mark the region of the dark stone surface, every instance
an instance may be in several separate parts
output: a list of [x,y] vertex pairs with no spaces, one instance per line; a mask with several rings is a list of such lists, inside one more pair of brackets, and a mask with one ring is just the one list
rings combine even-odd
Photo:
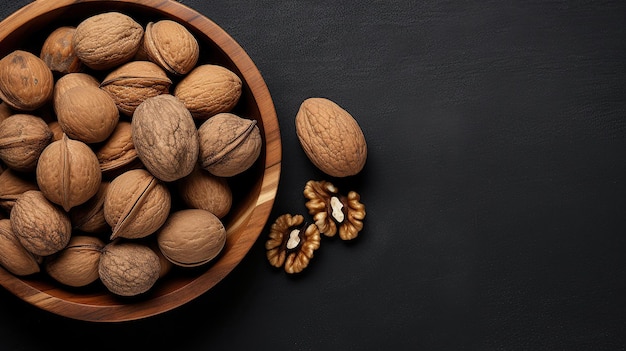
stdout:
[[[300,276],[290,276],[266,263],[264,247],[267,230],[232,274],[197,300],[167,313],[144,320],[117,324],[93,324],[66,319],[32,307],[0,288],[0,350],[34,350],[69,347],[117,350],[121,340],[137,340],[143,349],[200,350],[383,350],[622,350],[626,348],[626,159],[626,3],[622,1],[270,1],[194,1],[182,2],[212,19],[238,41],[258,66],[272,94],[280,122],[283,146],[282,178],[270,222],[283,213],[305,213],[302,189],[308,179],[327,179],[308,162],[298,144],[293,121],[300,103],[309,96],[324,96],[336,101],[358,120],[369,144],[366,168],[358,176],[336,181],[341,190],[359,192],[368,210],[364,230],[354,242],[325,238],[309,267]],[[28,1],[2,1],[2,18]]]

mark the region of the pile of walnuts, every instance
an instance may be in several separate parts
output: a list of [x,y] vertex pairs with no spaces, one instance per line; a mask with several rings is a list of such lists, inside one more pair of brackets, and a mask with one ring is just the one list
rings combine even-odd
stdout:
[[226,231],[221,220],[229,213],[233,199],[228,179],[245,171],[255,163],[261,152],[261,136],[256,121],[232,113],[242,94],[242,81],[235,73],[220,65],[200,62],[200,47],[193,34],[176,21],[161,20],[143,25],[121,12],[105,12],[85,18],[75,26],[60,27],[49,33],[39,52],[16,50],[0,59],[0,247],[0,264],[15,275],[30,275],[43,271],[65,286],[80,287],[99,281],[115,295],[132,296],[146,292],[174,266],[197,267],[210,262],[221,253],[226,241]]

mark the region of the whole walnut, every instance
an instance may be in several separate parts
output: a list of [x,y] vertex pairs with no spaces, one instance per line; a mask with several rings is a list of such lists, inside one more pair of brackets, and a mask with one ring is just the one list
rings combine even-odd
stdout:
[[352,115],[333,101],[326,98],[307,98],[301,105],[296,115],[295,120],[296,133],[301,146],[306,155],[315,166],[323,172],[334,177],[344,177],[356,175],[363,169],[367,156],[367,144],[363,133],[358,123]]
[[185,267],[193,267],[202,265],[207,263],[214,259],[222,250],[226,241],[226,231],[221,221],[214,215],[207,211],[199,209],[184,209],[172,213],[164,224],[157,233],[157,239],[158,245],[161,251],[166,258],[175,265]]
[[221,219],[229,213],[233,200],[233,195],[229,184],[226,178],[216,176],[197,166],[191,174],[179,180],[177,183],[178,194],[187,207],[201,209],[208,211],[212,213]]
[[81,141],[70,139],[65,135],[62,139],[54,142],[47,146],[41,154],[36,170],[37,183],[41,191],[51,202],[62,206],[67,212],[73,207],[84,203],[97,193],[102,179],[102,175],[97,157],[91,148]]
[[172,20],[160,20],[156,22],[149,22],[146,26],[142,49],[150,60],[158,65],[170,73],[176,75],[184,75],[188,73],[195,67],[199,57],[200,46],[193,34],[181,24]]
[[111,228],[106,221],[104,214],[104,199],[110,183],[109,181],[102,181],[98,190],[97,193],[84,203],[72,208],[69,213],[74,228],[82,232],[95,234],[104,233],[112,229]]
[[0,265],[13,274],[20,276],[24,276],[40,272],[39,262],[41,258],[33,254],[24,248],[14,233],[9,219],[0,219]]
[[113,179],[106,192],[104,206],[104,215],[107,222],[112,228],[111,239],[120,238],[135,239],[145,237],[155,232],[165,221],[169,214],[171,206],[171,195],[164,183],[144,169],[133,169],[122,174]]
[[243,118],[231,113],[220,113],[204,121],[197,130],[200,141],[200,150],[199,161],[202,168],[217,176],[226,177],[231,177],[243,172],[252,166],[259,157],[262,145],[261,134],[255,120]]
[[98,267],[98,273],[101,281],[109,291],[117,295],[124,296],[135,296],[149,291],[157,281],[161,270],[159,256],[148,246],[137,242],[123,241],[119,239],[111,242],[103,248]]
[[99,276],[98,269],[101,253],[105,244],[100,238],[83,235],[74,235],[70,240],[66,247],[53,255],[47,256],[44,260],[43,265],[44,269],[48,275],[57,281],[67,286],[78,287],[86,286],[98,280]]
[[62,138],[64,133],[61,127],[58,122],[58,121],[55,120],[47,123],[49,128],[51,131],[53,135],[51,141],[51,142],[59,140]]
[[8,169],[0,173],[0,207],[9,213],[18,197],[25,192],[29,190],[39,190],[39,189],[34,179],[27,175]]
[[10,106],[6,103],[2,101],[0,101],[0,122],[1,122],[8,117],[14,114],[15,113]]
[[132,138],[132,130],[131,123],[125,120],[121,120],[107,140],[97,148],[95,152],[100,164],[100,167],[104,175],[113,176],[121,174],[125,170],[129,170],[136,167],[138,156]]
[[0,158],[8,167],[18,171],[27,172],[34,171],[36,167],[40,155],[46,146],[51,142],[53,135],[51,130],[43,119],[33,115],[27,114],[14,114],[0,123]]
[[106,91],[113,98],[121,113],[128,116],[132,116],[138,105],[148,98],[162,94],[169,93],[169,88],[172,82],[168,77],[166,72],[155,63],[148,61],[131,61],[117,68],[108,74],[103,80],[100,86],[102,90]]
[[113,99],[108,93],[97,87],[87,86],[71,88],[64,93],[59,95],[57,100],[54,101],[54,108],[56,112],[58,121],[62,129],[70,138],[82,141],[89,144],[102,142],[108,138],[115,128],[119,120],[119,111]]
[[76,87],[83,87],[88,86],[99,87],[99,81],[93,76],[87,73],[81,72],[77,72],[73,73],[68,73],[57,79],[56,83],[54,85],[53,95],[52,98],[53,106],[56,114],[56,103],[63,94],[70,89]]
[[161,180],[168,182],[174,181],[190,174],[197,162],[199,149],[198,138],[198,131],[192,116],[179,99],[169,94],[162,94],[147,99],[138,106],[131,121],[133,142],[137,153],[140,159],[150,173]]
[[179,98],[191,113],[194,118],[201,119],[206,119],[216,114],[224,112],[229,112],[237,105],[242,93],[242,80],[235,73],[223,66],[210,64],[203,64],[196,67],[190,72],[178,83],[174,89],[174,95]]
[[63,249],[68,243],[71,237],[72,228],[69,217],[63,209],[48,200],[41,191],[31,190],[24,193],[17,198],[11,212],[10,217],[11,224],[13,231],[20,242],[29,252],[39,256],[47,256],[55,253]]
[[144,32],[143,26],[129,16],[120,12],[112,11],[90,16],[79,23],[74,34],[72,43],[75,53],[85,65],[95,70],[105,70],[118,66],[131,60],[134,56],[140,47]]
[[20,111],[33,111],[43,106],[51,99],[54,85],[54,78],[52,72],[43,60],[29,52],[20,50],[15,50],[0,60],[0,99],[9,105],[10,107]]
[[72,26],[61,26],[50,33],[43,43],[39,56],[53,72],[58,72],[62,74],[77,72],[81,71],[83,69],[83,65],[79,58],[76,55],[72,44],[73,38],[76,28]]

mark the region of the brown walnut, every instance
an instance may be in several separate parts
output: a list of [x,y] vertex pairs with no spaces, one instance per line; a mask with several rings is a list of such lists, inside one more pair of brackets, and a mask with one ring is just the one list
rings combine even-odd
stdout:
[[57,120],[49,122],[48,121],[48,126],[51,131],[53,135],[51,142],[56,141],[62,139],[64,133],[63,130]]
[[2,121],[15,113],[10,106],[6,103],[2,101],[0,101],[0,122],[2,122]]
[[104,201],[106,193],[111,183],[107,181],[102,181],[96,194],[84,203],[72,208],[69,213],[72,224],[74,229],[87,233],[97,234],[107,232],[111,229],[106,220],[104,214]]
[[217,176],[230,177],[242,173],[253,165],[260,155],[262,144],[260,130],[256,124],[256,120],[243,118],[231,113],[220,113],[204,121],[198,129],[198,133],[200,141],[200,149],[199,162],[204,169]]
[[197,161],[199,152],[198,131],[191,115],[182,102],[172,95],[162,94],[147,99],[138,106],[131,121],[132,131],[132,139],[139,158],[145,166],[153,175],[161,180],[168,182],[174,181],[188,175],[192,172]]
[[13,231],[22,245],[30,252],[39,256],[47,256],[56,253],[65,247],[71,238],[71,223],[69,217],[65,211],[48,200],[41,191],[31,190],[24,193],[16,200],[10,215],[11,224]]
[[54,109],[56,112],[58,121],[62,129],[70,138],[82,141],[89,144],[102,142],[108,138],[115,128],[119,120],[119,111],[112,97],[100,88],[91,86],[72,87],[59,96],[54,102]]
[[41,258],[26,250],[14,233],[9,219],[0,219],[0,265],[13,274],[21,276],[31,275],[40,271],[40,266],[39,266]]
[[158,255],[148,246],[137,242],[122,241],[118,239],[106,245],[102,251],[98,267],[98,273],[101,281],[109,291],[117,295],[124,296],[135,296],[149,291],[159,278],[160,270],[160,263]]
[[323,98],[309,98],[302,103],[295,118],[296,132],[301,146],[306,155],[315,166],[326,174],[335,177],[345,177],[355,175],[363,169],[367,156],[367,147],[364,135],[357,121],[345,110],[331,100]]
[[162,226],[169,214],[171,206],[171,195],[164,183],[144,169],[133,169],[122,174],[113,179],[105,195],[104,210],[104,215],[107,222],[112,228],[111,239],[120,238],[136,239],[145,237],[153,233]]
[[120,112],[127,116],[132,116],[138,105],[148,98],[167,93],[172,82],[168,77],[165,71],[155,63],[148,61],[131,61],[117,68],[106,76],[100,85],[101,89],[109,93],[115,102]]
[[270,229],[269,238],[265,244],[267,258],[272,266],[279,268],[284,266],[285,271],[291,274],[300,272],[306,268],[314,255],[314,251],[320,247],[321,238],[320,233],[315,224],[310,224],[304,223],[304,217],[300,215],[285,214],[278,217],[272,225]]
[[82,235],[74,235],[70,240],[66,247],[55,254],[44,258],[43,267],[47,274],[57,281],[67,286],[78,287],[86,286],[98,280],[99,277],[98,268],[101,252],[105,244],[101,239],[94,237]]
[[10,169],[7,169],[0,174],[0,207],[9,213],[15,202],[15,201],[20,195],[29,190],[39,190],[36,182],[25,175],[14,171]]
[[43,106],[51,99],[54,85],[54,80],[52,72],[43,60],[29,52],[20,50],[15,50],[0,60],[0,99],[9,105],[10,107],[20,111],[33,111]]
[[84,87],[88,86],[99,87],[99,81],[93,76],[89,74],[81,72],[77,72],[73,73],[68,73],[57,79],[56,83],[54,85],[53,95],[52,98],[53,106],[56,114],[56,103],[63,94],[72,88],[77,87]]
[[130,122],[123,120],[118,123],[110,136],[95,152],[100,164],[101,171],[105,174],[123,173],[123,170],[128,170],[137,163],[138,157],[132,138],[132,128]]
[[41,154],[36,171],[37,184],[45,196],[54,203],[60,205],[68,212],[72,207],[82,204],[95,195],[99,188],[102,179],[102,175],[97,157],[91,148],[81,141],[69,139],[65,134],[62,139],[51,143]]
[[81,71],[83,69],[83,65],[79,58],[76,55],[72,44],[73,38],[76,28],[72,26],[62,26],[51,32],[45,40],[40,51],[40,57],[53,72],[58,72],[62,74],[72,73]]
[[194,118],[201,119],[206,119],[216,114],[224,112],[230,112],[235,106],[241,97],[242,91],[242,81],[235,73],[224,67],[218,65],[204,64],[196,67],[190,72],[178,83],[174,89],[174,95],[180,99],[189,110]]
[[226,178],[216,176],[197,166],[191,174],[181,179],[177,183],[178,194],[181,198],[184,204],[191,208],[203,209],[212,213],[221,219],[228,214],[232,206],[233,196],[231,189]]
[[155,22],[149,22],[146,26],[142,48],[148,58],[170,73],[177,75],[184,75],[188,73],[195,67],[199,57],[199,45],[196,39],[191,32],[180,23],[170,20],[162,20]]
[[226,231],[222,222],[213,214],[207,211],[199,209],[183,209],[172,213],[164,224],[157,233],[157,242],[161,251],[166,258],[175,265],[185,267],[196,267],[207,263],[213,260],[222,250],[226,242]]
[[26,172],[30,172],[35,170],[40,155],[44,149],[51,141],[53,136],[52,132],[44,120],[36,116],[28,114],[15,114],[0,122],[0,158],[8,167],[18,171]]
[[85,65],[95,70],[105,70],[118,66],[131,60],[139,49],[144,32],[143,27],[131,17],[122,13],[113,11],[98,14],[87,18],[79,23],[74,34],[72,43],[75,53]]
[[305,205],[313,217],[315,222],[321,233],[330,237],[334,236],[338,231],[341,239],[346,240],[354,239],[363,228],[363,220],[366,214],[365,207],[360,201],[360,197],[358,193],[351,191],[345,196],[339,193],[337,188],[331,183],[327,181],[315,181],[311,180],[306,183],[303,193],[308,200]]

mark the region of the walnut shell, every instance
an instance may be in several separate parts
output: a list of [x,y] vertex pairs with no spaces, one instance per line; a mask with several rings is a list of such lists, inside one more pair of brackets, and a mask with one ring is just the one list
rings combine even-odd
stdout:
[[69,213],[73,228],[82,231],[82,232],[96,234],[103,233],[111,229],[106,220],[104,214],[104,201],[106,193],[110,184],[108,181],[102,181],[96,194],[90,198],[87,202],[72,208]]
[[68,215],[59,207],[48,200],[41,191],[29,190],[17,198],[10,215],[10,219],[13,231],[22,245],[30,252],[39,256],[47,256],[55,253],[63,249],[69,241],[71,236],[71,223]]
[[226,178],[216,176],[197,166],[191,174],[179,180],[177,183],[178,194],[181,198],[184,204],[190,208],[202,209],[212,213],[221,219],[228,214],[232,206],[233,196],[231,189]]
[[0,122],[12,115],[15,114],[15,113],[8,104],[2,101],[0,101]]
[[75,53],[85,65],[95,70],[105,70],[118,66],[131,60],[138,50],[141,44],[144,33],[143,27],[130,16],[117,12],[113,11],[99,14],[88,17],[78,24],[75,31],[72,43]]
[[43,106],[51,99],[54,85],[54,80],[52,72],[43,60],[29,52],[20,50],[15,50],[0,60],[0,99],[16,110],[25,111],[33,111]]
[[132,137],[138,156],[149,172],[161,180],[168,182],[177,180],[191,173],[198,159],[199,146],[198,137],[198,132],[191,114],[177,98],[169,94],[163,94],[147,99],[137,107],[131,122],[132,128]]
[[364,135],[356,120],[345,110],[331,100],[324,98],[308,98],[301,105],[295,119],[296,132],[303,150],[312,163],[323,172],[334,177],[345,177],[355,175],[363,169],[367,156],[367,147]]
[[51,32],[45,40],[42,46],[39,56],[53,72],[58,72],[64,74],[78,72],[83,69],[83,65],[80,59],[76,56],[72,44],[73,38],[76,28],[72,26],[62,26]]
[[166,220],[171,207],[171,196],[167,187],[157,178],[144,169],[135,169],[125,172],[112,180],[105,196],[104,213],[106,221],[113,228],[111,240],[119,237],[133,239],[145,237],[155,232]]
[[238,102],[242,93],[242,81],[235,73],[224,67],[219,65],[204,64],[196,67],[183,78],[176,86],[174,90],[174,95],[179,98],[191,113],[194,118],[202,119],[206,119],[216,114],[224,112],[230,112]]
[[61,95],[54,102],[54,108],[56,112],[58,121],[61,127],[66,134],[73,139],[79,140],[88,143],[97,143],[106,140],[111,134],[115,128],[119,120],[119,111],[112,97],[100,88],[89,86],[71,88]]
[[172,74],[179,75],[184,75],[188,73],[196,66],[199,56],[199,45],[196,39],[191,32],[181,24],[171,20],[162,20],[155,22],[149,22],[146,27],[142,49],[150,60]]
[[0,207],[10,213],[10,211],[18,197],[25,192],[29,190],[39,190],[39,189],[35,181],[27,177],[23,174],[18,173],[10,169],[8,169],[1,173],[0,174]]
[[101,281],[109,291],[117,295],[124,296],[135,296],[149,291],[159,278],[161,268],[159,258],[155,252],[149,247],[143,244],[125,241],[115,240],[104,247],[101,254],[98,269],[98,273]]
[[72,88],[77,87],[83,87],[88,86],[99,87],[99,81],[93,76],[89,74],[81,72],[77,72],[64,75],[57,80],[54,86],[52,100],[56,115],[56,103],[63,94]]
[[37,184],[42,192],[51,202],[62,206],[67,212],[73,207],[84,203],[97,193],[102,179],[102,175],[97,157],[90,147],[81,141],[69,139],[65,134],[62,139],[51,143],[41,154],[36,171]]
[[52,121],[48,123],[48,126],[51,131],[53,135],[51,142],[56,141],[62,139],[64,133],[58,121]]
[[103,80],[100,87],[112,97],[121,113],[128,116],[132,116],[138,105],[149,97],[167,93],[172,82],[168,77],[165,71],[155,63],[148,61],[131,61],[119,67],[107,75]]
[[166,258],[175,265],[185,267],[196,267],[207,263],[211,261],[220,253],[224,246],[226,241],[226,231],[220,219],[211,213],[207,211],[199,209],[184,209],[172,213],[162,227],[157,233],[157,242],[161,251]]
[[220,113],[204,121],[197,130],[200,141],[200,149],[199,162],[204,169],[217,176],[230,177],[242,173],[253,165],[260,155],[262,144],[260,132],[255,120],[243,118],[230,113]]
[[40,272],[39,262],[41,258],[33,254],[24,248],[14,233],[9,219],[0,219],[0,265],[13,274],[20,276],[24,276]]
[[14,114],[0,123],[0,158],[8,167],[18,171],[27,172],[34,171],[41,153],[44,149],[51,141],[53,136],[52,132],[46,123],[39,117],[27,114]]
[[46,257],[43,263],[44,269],[48,275],[57,281],[65,285],[75,287],[81,287],[86,286],[98,280],[99,276],[98,269],[101,253],[105,243],[98,238],[84,235],[72,236],[66,247],[53,255]]
[[120,170],[134,163],[138,158],[138,157],[132,138],[132,132],[131,123],[127,121],[120,121],[110,136],[95,152],[100,164],[100,170],[104,173]]

